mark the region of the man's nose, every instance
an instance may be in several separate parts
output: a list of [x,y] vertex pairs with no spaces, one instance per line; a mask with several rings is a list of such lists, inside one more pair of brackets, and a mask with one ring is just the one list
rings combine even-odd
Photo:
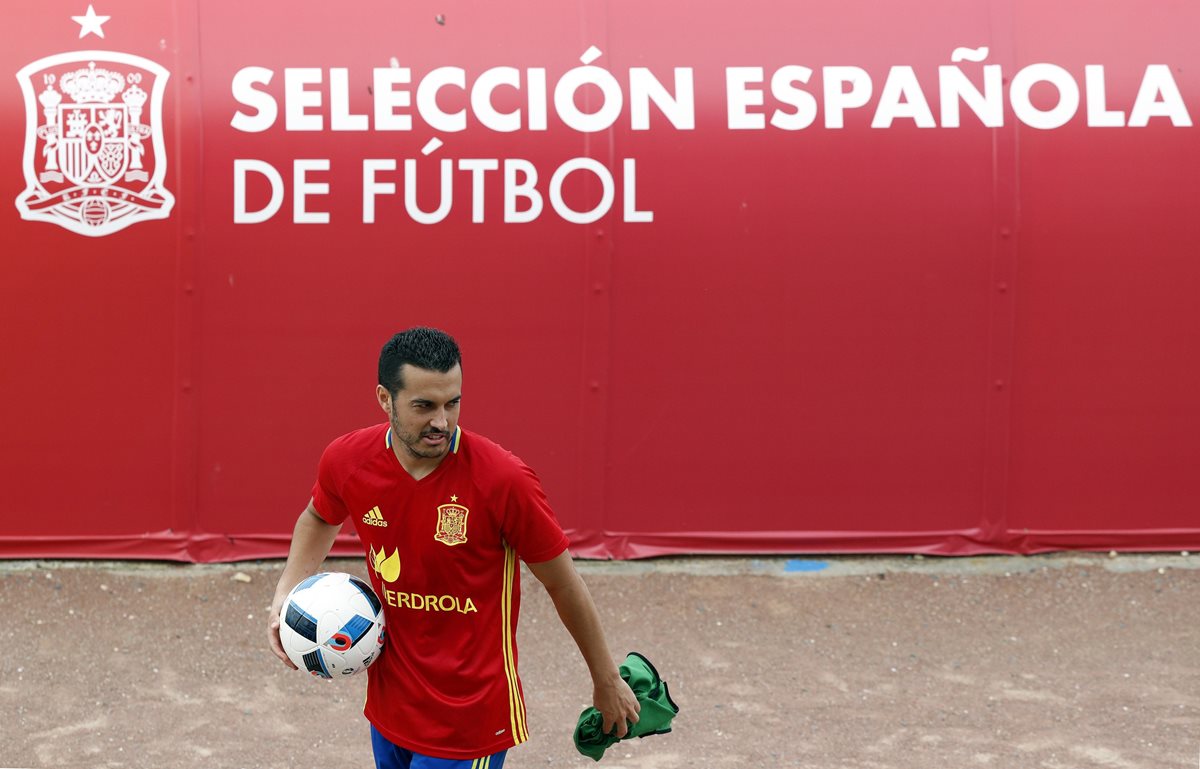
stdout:
[[444,431],[448,428],[448,421],[446,411],[443,407],[437,411],[433,417],[431,424],[434,428]]

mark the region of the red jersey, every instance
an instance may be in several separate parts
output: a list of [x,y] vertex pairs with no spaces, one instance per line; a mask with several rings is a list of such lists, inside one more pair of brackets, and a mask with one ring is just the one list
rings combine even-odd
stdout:
[[364,714],[385,738],[405,748],[434,757],[470,759],[508,749],[527,740],[526,713],[517,667],[516,633],[520,599],[518,558],[534,563],[555,558],[569,545],[534,472],[507,450],[479,435],[458,428],[442,461],[430,475],[415,481],[402,466],[392,450],[390,426],[384,424],[348,433],[330,444],[322,456],[313,495],[315,509],[329,524],[339,525],[349,517],[365,547],[373,585],[384,604],[387,638],[384,653],[368,669],[368,693]]

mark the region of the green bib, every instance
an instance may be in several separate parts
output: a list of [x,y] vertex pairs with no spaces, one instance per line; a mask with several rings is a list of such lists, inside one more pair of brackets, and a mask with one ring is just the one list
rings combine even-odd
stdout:
[[[639,738],[671,731],[671,721],[680,710],[669,695],[667,684],[648,660],[638,652],[630,652],[619,668],[620,675],[628,684],[639,702],[640,707],[638,723],[628,723],[629,731],[624,739],[635,737]],[[574,742],[579,752],[597,761],[601,758],[606,749],[619,740],[615,735],[615,725],[609,734],[602,733],[603,715],[594,707],[589,707],[581,713],[574,734]]]

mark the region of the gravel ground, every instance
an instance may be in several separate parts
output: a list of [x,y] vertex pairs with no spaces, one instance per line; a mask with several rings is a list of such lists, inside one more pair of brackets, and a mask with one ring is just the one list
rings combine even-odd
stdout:
[[[673,733],[615,745],[601,763],[611,769],[681,769],[685,767],[956,768],[1195,767],[1200,759],[1200,556],[1059,556],[1020,558],[665,559],[647,562],[579,564],[599,605],[614,653],[641,650],[659,667],[681,709]],[[282,565],[272,562],[209,566],[123,563],[1,562],[0,767],[370,767],[362,679],[321,682],[282,667],[265,648],[265,609]],[[527,574],[519,645],[533,739],[509,754],[509,769],[589,766],[571,745],[571,730],[590,693],[584,667],[541,588]],[[366,575],[360,561],[337,560],[326,567]]]

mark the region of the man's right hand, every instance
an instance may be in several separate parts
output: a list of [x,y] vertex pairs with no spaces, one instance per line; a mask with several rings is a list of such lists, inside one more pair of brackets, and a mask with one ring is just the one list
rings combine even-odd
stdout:
[[286,665],[293,669],[298,669],[287,655],[283,649],[280,637],[280,610],[283,598],[286,598],[286,593],[282,598],[278,596],[273,600],[268,619],[268,637],[270,646],[275,655]]
[[268,617],[268,640],[271,650],[284,664],[293,669],[298,669],[283,650],[280,637],[280,609],[293,587],[316,572],[329,552],[341,526],[328,524],[320,517],[311,499],[306,509],[298,517],[293,533],[287,562],[277,584]]

